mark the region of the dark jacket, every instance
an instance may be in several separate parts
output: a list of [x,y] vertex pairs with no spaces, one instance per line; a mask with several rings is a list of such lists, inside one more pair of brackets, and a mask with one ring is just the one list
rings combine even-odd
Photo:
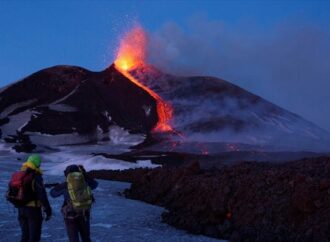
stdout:
[[51,208],[48,199],[46,191],[44,185],[44,183],[42,175],[38,173],[33,170],[28,168],[28,169],[25,171],[29,173],[32,172],[34,173],[34,180],[32,190],[34,191],[35,195],[36,201],[33,201],[27,204],[26,206],[31,207],[40,207],[42,206],[47,214],[51,213]]

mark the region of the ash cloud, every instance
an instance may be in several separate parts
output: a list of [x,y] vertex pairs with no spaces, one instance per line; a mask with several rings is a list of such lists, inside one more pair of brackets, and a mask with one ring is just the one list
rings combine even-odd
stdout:
[[231,26],[223,22],[215,21],[210,21],[206,19],[194,19],[185,26],[181,27],[174,23],[166,23],[162,28],[155,32],[149,33],[148,58],[149,63],[154,65],[165,72],[180,75],[210,75],[225,79],[269,100],[278,105],[298,114],[324,128],[330,131],[330,93],[330,34],[321,27],[302,21],[290,21],[279,23],[268,30],[253,24]]

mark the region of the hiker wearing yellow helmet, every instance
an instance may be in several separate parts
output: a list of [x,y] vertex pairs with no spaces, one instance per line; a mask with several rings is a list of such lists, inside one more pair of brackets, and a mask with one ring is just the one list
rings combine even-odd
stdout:
[[[40,168],[41,162],[41,156],[34,154],[29,156],[26,162],[22,166],[21,171],[14,173],[9,184],[9,190],[7,194],[7,199],[15,205],[18,209],[18,218],[22,233],[21,242],[36,242],[40,241],[42,224],[43,217],[42,216],[42,207],[46,215],[45,221],[50,219],[52,212],[45,189],[42,176],[42,172]],[[17,187],[13,188],[16,184]],[[16,190],[17,194],[14,194]]]

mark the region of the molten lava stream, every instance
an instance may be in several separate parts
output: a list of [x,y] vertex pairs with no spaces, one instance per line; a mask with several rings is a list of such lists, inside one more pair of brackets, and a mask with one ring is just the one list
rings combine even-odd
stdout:
[[115,61],[115,68],[120,72],[127,78],[138,86],[143,89],[151,95],[156,101],[156,106],[158,117],[158,122],[153,131],[163,132],[172,131],[173,130],[169,123],[172,117],[173,111],[171,106],[167,103],[156,93],[152,90],[145,86],[132,76],[129,72],[131,70],[142,65],[145,63],[146,55],[147,36],[146,33],[141,26],[137,25],[124,35],[120,42],[120,45],[117,53],[117,57]]
[[152,90],[142,84],[127,71],[125,69],[127,68],[121,68],[115,64],[115,68],[127,78],[135,84],[150,94],[156,101],[156,106],[158,117],[158,122],[156,126],[154,127],[153,131],[160,132],[168,132],[173,131],[173,128],[170,126],[169,121],[171,120],[173,112],[171,105],[170,105],[163,100],[159,95]]
[[[147,34],[140,25],[136,25],[129,31],[124,34],[120,41],[120,44],[116,56],[115,62],[114,62],[116,70],[123,74],[127,78],[135,84],[150,94],[156,101],[156,108],[158,117],[158,121],[156,125],[153,129],[153,131],[158,132],[170,132],[177,135],[181,137],[182,141],[188,139],[180,132],[173,129],[169,123],[172,118],[173,114],[173,110],[171,105],[167,103],[156,93],[141,83],[135,78],[131,75],[129,71],[144,65],[146,59],[147,39]],[[200,145],[202,154],[207,155],[208,153],[207,149],[206,149]],[[174,141],[173,146],[173,150],[178,142]]]

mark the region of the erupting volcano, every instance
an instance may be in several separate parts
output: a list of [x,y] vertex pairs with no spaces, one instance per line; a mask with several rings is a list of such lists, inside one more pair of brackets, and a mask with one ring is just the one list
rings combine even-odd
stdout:
[[37,147],[42,147],[88,143],[115,144],[148,145],[147,150],[192,153],[215,154],[226,152],[265,151],[329,151],[330,134],[304,119],[253,94],[227,81],[218,78],[201,76],[183,77],[167,74],[146,63],[148,42],[146,33],[141,27],[137,26],[123,36],[119,44],[115,62],[104,70],[97,72],[74,66],[55,66],[41,70],[5,88],[0,91],[0,138],[21,150],[29,151]]
[[173,112],[171,105],[163,100],[158,94],[140,82],[130,74],[130,71],[143,66],[145,62],[146,53],[146,49],[147,39],[146,34],[141,26],[136,26],[130,31],[126,33],[120,42],[120,46],[117,55],[117,57],[114,63],[117,70],[120,72],[127,78],[135,84],[147,92],[155,99],[157,103],[157,107],[158,121],[156,125],[153,130],[157,132],[165,132],[173,130],[169,122],[172,118]]

